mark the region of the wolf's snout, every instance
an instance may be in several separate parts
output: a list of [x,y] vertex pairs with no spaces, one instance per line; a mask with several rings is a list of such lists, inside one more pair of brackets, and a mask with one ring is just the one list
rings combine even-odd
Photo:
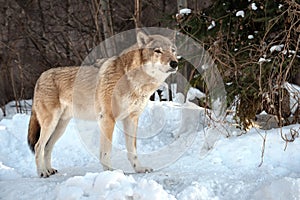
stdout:
[[171,68],[175,69],[176,67],[177,69],[178,63],[177,61],[176,61],[171,61],[170,64]]

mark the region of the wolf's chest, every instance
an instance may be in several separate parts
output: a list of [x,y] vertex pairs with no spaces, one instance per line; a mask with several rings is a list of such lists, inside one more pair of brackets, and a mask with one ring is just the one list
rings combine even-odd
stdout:
[[113,112],[118,119],[122,119],[129,115],[139,115],[144,109],[147,104],[149,97],[148,93],[144,93],[144,92],[137,93],[132,91],[127,91],[129,92],[124,95],[119,97],[118,101],[114,104],[113,108]]
[[121,78],[115,86],[113,92],[112,96],[113,102],[113,113],[118,119],[122,119],[129,115],[139,115],[144,109],[151,95],[155,90],[158,86],[158,83],[148,78],[143,73],[135,74],[139,71],[135,71],[135,73],[132,72]]
[[123,102],[128,109],[132,111],[142,111],[146,105],[148,101],[149,97],[149,94],[141,92],[139,93],[130,93],[124,97]]

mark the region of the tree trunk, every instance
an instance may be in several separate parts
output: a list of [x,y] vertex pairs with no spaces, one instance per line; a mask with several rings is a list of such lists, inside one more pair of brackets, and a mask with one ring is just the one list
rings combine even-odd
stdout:
[[142,4],[141,0],[135,0],[135,11],[134,15],[135,27],[137,28],[141,28],[141,2]]
[[111,37],[112,37],[114,33],[113,34],[112,18],[110,6],[110,1],[108,0],[100,0],[100,13],[102,21],[103,26],[103,30],[105,42],[106,52],[106,57],[111,57],[115,55],[116,53],[115,42],[112,40],[114,39],[106,40]]

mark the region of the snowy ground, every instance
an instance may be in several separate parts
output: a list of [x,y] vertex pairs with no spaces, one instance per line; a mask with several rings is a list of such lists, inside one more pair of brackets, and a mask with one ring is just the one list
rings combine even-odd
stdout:
[[[171,103],[165,103],[159,107],[157,102],[155,109],[166,109],[165,123],[159,133],[166,133],[154,135],[152,139],[138,142],[138,150],[145,152],[158,149],[166,144],[166,140],[195,136],[193,145],[176,161],[172,162],[166,167],[147,174],[125,173],[119,170],[103,172],[102,168],[95,157],[89,153],[82,144],[78,130],[78,124],[74,119],[69,125],[65,134],[56,145],[53,154],[53,166],[59,170],[58,174],[46,179],[37,178],[34,158],[27,145],[27,131],[29,115],[23,114],[17,114],[10,118],[5,118],[0,121],[0,199],[106,199],[180,199],[184,200],[197,199],[218,199],[222,200],[247,199],[300,199],[300,142],[298,137],[293,143],[289,143],[285,151],[285,143],[280,136],[280,131],[289,135],[291,130],[300,131],[300,125],[291,125],[282,129],[262,130],[254,128],[247,133],[240,136],[234,136],[227,138],[221,136],[214,148],[203,157],[200,153],[203,143],[203,137],[206,129],[199,127],[188,127],[193,123],[193,118],[187,118],[182,111],[180,120],[176,114],[178,108]],[[259,166],[261,160],[263,140],[264,135],[266,139],[263,165]],[[195,132],[186,135],[177,131],[179,125],[182,132],[186,126]],[[148,165],[162,162],[155,155]],[[121,145],[122,139],[118,138],[114,141],[116,146]],[[149,117],[146,112],[141,120],[148,121]],[[191,109],[189,113],[200,113],[196,109]],[[179,153],[171,149],[170,155]],[[196,116],[195,120],[200,120]],[[232,128],[227,129],[232,132]]]

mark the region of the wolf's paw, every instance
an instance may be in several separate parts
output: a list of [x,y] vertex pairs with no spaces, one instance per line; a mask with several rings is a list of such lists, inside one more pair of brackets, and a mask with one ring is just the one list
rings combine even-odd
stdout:
[[50,174],[51,175],[53,175],[57,173],[58,171],[56,169],[52,168],[47,170]]
[[138,173],[148,173],[153,172],[153,169],[148,167],[134,167],[135,172]]
[[56,169],[52,168],[49,169],[41,170],[38,171],[38,175],[42,178],[47,178],[52,175],[56,174],[58,171]]

